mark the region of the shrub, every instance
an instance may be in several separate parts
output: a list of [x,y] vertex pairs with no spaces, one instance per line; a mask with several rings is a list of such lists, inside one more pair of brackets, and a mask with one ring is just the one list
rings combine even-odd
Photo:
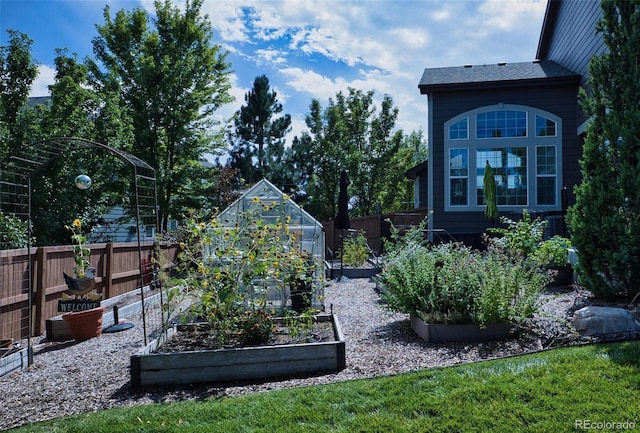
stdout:
[[568,249],[571,248],[571,243],[569,239],[556,235],[540,243],[533,254],[533,260],[543,266],[562,266],[568,264]]
[[522,263],[515,263],[506,255],[491,250],[484,254],[463,246],[449,243],[430,247],[413,242],[407,245],[385,264],[379,278],[384,293],[383,298],[391,310],[417,315],[429,323],[475,323],[481,325],[496,323],[519,322],[535,313],[538,296],[549,277],[539,269]]
[[369,249],[366,238],[363,232],[359,232],[356,236],[349,237],[345,239],[339,254],[344,265],[355,267],[360,267],[366,262],[369,257]]
[[489,228],[488,231],[502,236],[490,239],[491,245],[502,249],[515,260],[530,258],[543,240],[544,232],[547,223],[539,218],[532,219],[531,216],[527,210],[523,208],[521,220],[515,221],[509,218],[503,216],[499,219],[507,227],[497,228]]
[[28,223],[23,221],[19,218],[12,215],[0,212],[0,250],[5,249],[11,249],[26,248],[28,245]]
[[275,325],[271,316],[266,312],[262,310],[249,310],[236,317],[236,326],[238,339],[242,345],[258,345],[268,342],[272,336],[275,330]]

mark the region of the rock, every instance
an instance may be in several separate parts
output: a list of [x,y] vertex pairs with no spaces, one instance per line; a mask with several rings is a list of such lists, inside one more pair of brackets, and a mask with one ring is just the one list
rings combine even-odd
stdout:
[[573,322],[575,328],[578,333],[584,336],[592,336],[621,333],[636,333],[640,334],[640,323],[634,318],[630,312],[622,308],[592,306],[588,306],[578,310],[574,313]]

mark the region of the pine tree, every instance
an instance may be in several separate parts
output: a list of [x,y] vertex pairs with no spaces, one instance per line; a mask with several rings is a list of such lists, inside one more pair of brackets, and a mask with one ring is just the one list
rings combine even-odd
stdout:
[[289,178],[284,171],[284,137],[290,131],[291,119],[289,113],[275,119],[274,115],[281,113],[283,109],[282,104],[277,99],[277,93],[270,89],[269,80],[265,75],[255,77],[252,89],[245,94],[245,103],[235,115],[235,144],[230,154],[231,156],[230,166],[239,170],[241,175],[247,182],[252,183],[266,177],[277,186],[282,188]]
[[590,66],[590,95],[582,91],[583,108],[592,118],[588,127],[581,160],[582,182],[576,188],[576,204],[569,209],[568,221],[572,242],[577,247],[581,282],[598,297],[633,296],[640,292],[640,106],[640,2],[636,0],[604,0],[602,4],[603,16],[597,27],[607,47],[607,52],[592,59]]

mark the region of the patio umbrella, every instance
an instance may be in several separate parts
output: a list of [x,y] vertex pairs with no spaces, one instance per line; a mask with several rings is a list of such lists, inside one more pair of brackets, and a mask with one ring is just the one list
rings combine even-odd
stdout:
[[347,171],[343,169],[340,175],[338,205],[338,211],[334,221],[334,227],[341,230],[341,250],[340,276],[337,281],[343,280],[343,266],[342,253],[344,242],[344,230],[348,230],[350,227],[350,222],[348,212],[348,194],[347,189],[350,182],[348,176]]
[[343,169],[340,175],[339,191],[338,202],[338,211],[334,221],[335,228],[342,230],[348,230],[350,227],[350,222],[348,212],[348,194],[347,189],[350,182],[348,176],[347,171]]
[[483,182],[485,205],[486,203],[485,216],[488,218],[492,219],[492,220],[498,216],[498,211],[496,201],[496,190],[495,177],[492,169],[490,165],[488,159],[486,163]]

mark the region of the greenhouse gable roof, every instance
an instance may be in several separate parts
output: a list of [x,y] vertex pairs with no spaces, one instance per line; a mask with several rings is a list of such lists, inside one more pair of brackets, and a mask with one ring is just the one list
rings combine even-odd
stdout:
[[284,213],[290,216],[292,223],[299,225],[308,226],[313,225],[322,231],[322,224],[292,200],[274,185],[266,179],[262,179],[247,190],[242,196],[221,212],[220,217],[221,221],[237,222],[240,217],[240,213],[246,211],[251,204],[258,200],[263,203],[278,201],[283,203],[285,207]]

